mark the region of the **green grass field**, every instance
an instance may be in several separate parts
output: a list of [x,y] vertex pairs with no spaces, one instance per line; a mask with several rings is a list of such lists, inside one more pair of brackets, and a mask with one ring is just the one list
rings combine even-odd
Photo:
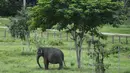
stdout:
[[[57,46],[54,47],[58,47],[64,52],[65,56],[65,61],[67,66],[68,67],[64,69],[59,71],[57,70],[58,66],[59,65],[54,65],[50,64],[49,68],[51,69],[49,70],[39,69],[39,68],[36,62],[36,49],[34,45],[31,45],[32,48],[30,52],[29,53],[25,53],[28,51],[24,51],[24,54],[23,51],[23,47],[27,49],[28,50],[26,45],[21,45],[19,41],[16,41],[11,43],[9,42],[4,42],[7,44],[1,43],[0,46],[0,72],[3,73],[43,73],[41,72],[50,73],[67,73],[65,72],[74,73],[89,73],[94,71],[93,66],[87,64],[92,63],[92,60],[89,58],[88,57],[86,53],[87,52],[86,49],[83,50],[82,55],[82,67],[81,69],[77,69],[76,58],[75,54],[75,50],[71,50],[70,51],[69,46],[65,45]],[[113,55],[109,58],[106,59],[105,62],[111,64],[110,68],[108,69],[106,73],[119,73],[119,70],[120,72],[121,73],[125,73],[125,72],[129,73],[130,72],[129,67],[130,69],[130,59],[129,55],[130,53],[128,52],[126,53],[124,53],[120,54],[120,64],[117,62],[119,62],[118,57],[118,55],[114,55],[113,57]],[[40,60],[41,65],[43,66],[42,57]],[[65,46],[67,46],[66,48],[62,48]],[[119,64],[120,65],[120,71],[119,69]]]
[[9,24],[10,20],[7,18],[0,18],[0,26],[4,26],[8,24]]
[[105,26],[99,30],[102,32],[104,32],[115,33],[128,34],[130,34],[129,30],[130,32],[130,26],[129,28],[127,27],[123,27],[125,26],[129,26],[127,25],[122,25],[121,27],[117,28],[118,27]]
[[[39,43],[40,41],[42,46],[50,46],[54,47],[59,48],[64,52],[65,56],[65,62],[67,66],[62,70],[57,70],[58,66],[58,65],[49,64],[49,70],[40,69],[37,64],[36,61],[36,49],[37,49],[34,43],[34,33],[31,34],[31,40],[30,38],[31,43],[30,47],[31,49],[32,50],[28,49],[27,42],[21,42],[21,40],[11,38],[9,33],[8,32],[6,33],[7,35],[5,39],[4,34],[5,29],[1,28],[3,29],[0,29],[0,73],[68,73],[94,73],[94,66],[89,65],[94,63],[93,62],[88,56],[87,53],[87,45],[85,41],[83,44],[83,48],[81,62],[82,68],[80,69],[77,68],[76,55],[73,42],[70,38],[67,42],[66,37],[67,36],[63,33],[62,32],[62,36],[63,39],[58,38],[61,36],[57,36],[53,37],[52,35],[54,34],[50,34],[49,38],[44,38],[47,36],[46,33],[43,33],[43,38],[42,36],[39,40]],[[124,53],[120,53],[120,59],[118,58],[118,54],[112,55],[108,58],[105,59],[105,63],[110,64],[109,70],[108,68],[106,71],[106,73],[130,73],[130,51],[128,51]],[[121,33],[130,34],[130,28],[114,28],[105,26],[100,30],[103,32]],[[111,37],[107,37],[109,38],[103,42],[106,42],[107,44],[107,48],[111,48],[113,44],[112,45]],[[125,46],[129,48],[130,50],[130,43],[126,44],[125,43],[125,38],[121,38],[121,42],[123,42],[123,46]],[[42,57],[41,59],[40,57],[40,63],[43,67],[44,66]],[[119,43],[118,38],[119,37],[116,37],[115,44]],[[130,39],[127,40],[130,41]],[[6,22],[5,20],[4,22]],[[23,49],[24,47],[24,51]]]

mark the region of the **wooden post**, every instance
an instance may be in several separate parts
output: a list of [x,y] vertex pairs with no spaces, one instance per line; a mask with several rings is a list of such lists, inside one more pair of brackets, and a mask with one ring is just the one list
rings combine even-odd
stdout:
[[54,31],[54,35],[53,36],[55,40],[56,33]]
[[41,32],[41,37],[43,37],[43,32]]
[[21,41],[21,45],[23,46],[22,53],[24,53],[24,49],[25,51],[23,41]]
[[121,36],[119,36],[119,43],[121,43],[120,38],[121,40]]
[[118,73],[120,73],[120,47],[118,45],[118,66],[119,64],[118,69]]
[[94,35],[92,35],[92,44],[94,41]]
[[30,42],[29,37],[30,39],[29,32],[26,32],[27,35],[26,36],[27,43],[28,49],[27,47],[28,51],[29,53],[30,51]]
[[4,37],[5,39],[6,37],[6,30],[5,28]]
[[68,40],[68,32],[67,34],[67,42]]
[[112,36],[112,42],[114,45],[114,36]]
[[128,44],[128,37],[126,35],[126,44]]
[[47,39],[49,39],[49,32],[46,32],[47,35]]
[[37,40],[37,33],[35,29],[35,33],[34,37],[35,43]]
[[62,39],[61,32],[60,33],[60,41]]
[[24,52],[24,46],[22,52],[23,54]]

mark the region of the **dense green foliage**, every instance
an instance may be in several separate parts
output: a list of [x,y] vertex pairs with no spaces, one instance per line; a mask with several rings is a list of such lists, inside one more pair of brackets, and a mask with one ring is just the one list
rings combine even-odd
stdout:
[[38,0],[26,0],[26,5],[29,6],[35,6],[37,4]]
[[[65,0],[61,1],[55,0],[51,2],[46,2],[39,5],[33,8],[33,12],[31,21],[30,21],[32,25],[31,24],[32,28],[36,28],[40,27],[44,30],[43,31],[47,28],[49,29],[50,28],[54,25],[58,24],[59,26],[60,24],[59,29],[67,28],[67,25],[72,24],[74,24],[74,26],[75,30],[77,30],[78,29],[81,30],[82,28],[81,25],[86,27],[83,28],[86,29],[87,29],[86,32],[88,32],[88,30],[92,30],[94,28],[100,25],[101,24],[111,23],[112,24],[113,22],[115,27],[116,23],[119,23],[120,16],[118,16],[118,14],[122,15],[121,14],[120,12],[116,13],[116,10],[121,9],[121,3],[117,2],[96,2],[76,1],[78,2],[74,1],[68,0],[70,1]],[[78,28],[80,27],[81,29]],[[92,25],[94,26],[91,26]],[[91,27],[88,27],[89,26]]]
[[10,17],[11,22],[12,23],[8,24],[8,27],[12,37],[19,38],[23,40],[24,40],[29,37],[29,31],[27,23],[27,17],[28,15],[26,14],[28,13],[23,10],[18,12],[20,13],[16,16],[11,18]]
[[12,16],[16,15],[18,10],[21,10],[22,6],[22,0],[0,0],[0,16]]
[[112,46],[112,47],[108,49],[109,48],[105,46],[107,46],[107,44],[103,43],[99,40],[91,40],[87,41],[88,43],[88,54],[90,57],[91,58],[94,60],[95,72],[98,73],[105,73],[108,68],[109,70],[109,65],[111,64],[106,64],[104,61],[106,60],[104,59],[110,57],[110,55],[118,54],[118,55],[123,52],[126,53],[128,51],[130,51],[130,49],[128,47],[124,46],[123,46],[120,44],[116,44]]

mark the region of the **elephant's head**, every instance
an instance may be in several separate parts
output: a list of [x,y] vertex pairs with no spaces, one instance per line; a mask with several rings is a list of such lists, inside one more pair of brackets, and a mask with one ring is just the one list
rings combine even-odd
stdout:
[[37,53],[37,64],[38,64],[40,68],[42,68],[39,62],[39,58],[42,56],[44,56],[44,49],[40,48],[38,48]]

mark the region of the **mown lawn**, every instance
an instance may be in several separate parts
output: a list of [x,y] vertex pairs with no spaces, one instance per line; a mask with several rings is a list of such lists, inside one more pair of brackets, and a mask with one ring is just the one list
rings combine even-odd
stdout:
[[[118,28],[117,27],[107,26],[107,25],[102,28],[100,28],[101,33],[102,32],[115,33],[128,34],[130,34],[130,33],[129,30],[130,32],[130,27],[128,28],[127,26],[129,25],[123,25]],[[127,27],[122,27],[125,26]]]
[[9,24],[10,20],[7,18],[1,18],[0,16],[0,26],[4,26],[8,24]]
[[[31,48],[31,50],[29,50],[27,45],[25,45],[26,43],[26,41],[24,45],[22,45],[20,40],[10,41],[8,38],[8,41],[1,41],[0,44],[0,72],[3,73],[45,73],[64,73],[68,72],[71,73],[94,73],[94,66],[90,65],[93,64],[93,60],[88,57],[87,53],[87,49],[84,49],[88,47],[86,45],[84,42],[84,48],[82,52],[82,68],[80,69],[77,68],[76,57],[74,47],[72,42],[69,42],[65,41],[65,44],[63,40],[62,42],[63,44],[58,46],[53,45],[53,46],[53,47],[57,47],[61,49],[64,52],[65,56],[65,62],[67,66],[65,69],[59,71],[58,69],[57,71],[58,65],[56,65],[50,64],[49,68],[51,68],[48,70],[40,69],[37,64],[36,61],[36,48],[34,44],[32,42],[30,46]],[[106,70],[106,73],[130,73],[130,52],[125,52],[127,53],[121,53],[119,56],[120,56],[120,60],[119,61],[118,55],[119,54],[113,55],[112,55],[108,58],[105,59],[105,63],[108,64],[110,64],[110,66],[108,70]],[[42,58],[41,57],[40,62],[42,66],[44,65],[43,62]],[[106,47],[110,48],[112,44],[108,44],[108,46]],[[51,39],[49,42],[51,42],[53,40]],[[23,51],[23,46],[24,48],[24,54]],[[52,45],[47,45],[48,46],[52,46]],[[46,45],[47,44],[48,43],[47,41]],[[126,44],[125,46],[127,46]]]

